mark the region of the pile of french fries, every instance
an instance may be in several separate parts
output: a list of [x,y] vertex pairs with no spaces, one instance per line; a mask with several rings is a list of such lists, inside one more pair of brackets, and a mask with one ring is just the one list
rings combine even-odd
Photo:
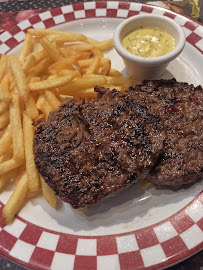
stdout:
[[31,198],[37,196],[42,192],[45,199],[52,207],[56,207],[56,198],[54,193],[44,181],[42,177],[38,172],[35,165],[33,151],[33,139],[35,128],[32,123],[42,118],[47,119],[50,111],[57,109],[59,105],[72,99],[84,98],[87,102],[97,97],[94,91],[94,85],[104,86],[110,89],[116,88],[121,91],[126,91],[132,84],[132,77],[123,77],[119,71],[111,68],[111,63],[110,59],[104,57],[103,51],[110,49],[113,45],[112,39],[100,42],[81,34],[75,34],[67,32],[39,29],[29,29],[27,33],[19,56],[13,55],[1,55],[0,62],[0,189],[3,193],[3,188],[12,181],[14,185],[14,191],[3,209],[2,218],[2,222],[5,224],[11,223],[15,216],[26,202]]

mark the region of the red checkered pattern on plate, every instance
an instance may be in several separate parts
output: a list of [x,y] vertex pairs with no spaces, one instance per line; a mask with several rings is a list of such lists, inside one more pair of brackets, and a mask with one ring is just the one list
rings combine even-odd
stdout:
[[[174,263],[186,257],[200,249],[203,245],[202,240],[203,234],[202,230],[203,226],[203,205],[201,201],[203,196],[203,191],[189,204],[184,208],[169,218],[151,226],[131,232],[107,236],[82,236],[72,235],[51,231],[30,223],[19,217],[10,225],[4,226],[1,223],[0,232],[0,248],[3,247],[2,253],[9,258],[34,269],[60,269],[70,269],[77,270],[82,269],[82,265],[85,265],[85,269],[98,270],[108,268],[108,265],[112,265],[112,269],[119,269],[123,270],[132,269],[157,269]],[[193,235],[193,241],[188,240],[190,235]],[[4,204],[0,204],[1,210]]]
[[[77,270],[85,268],[93,270],[108,269],[110,264],[112,270],[145,269],[158,269],[167,266],[183,259],[199,250],[203,245],[203,192],[201,192],[190,204],[169,218],[146,228],[117,235],[91,237],[72,235],[51,231],[32,224],[19,217],[10,225],[4,226],[0,223],[0,251],[3,255],[24,265],[33,269],[69,269]],[[91,2],[79,3],[58,8],[37,15],[19,24],[9,32],[5,32],[0,35],[0,54],[7,53],[23,41],[28,28],[48,28],[71,21],[89,18],[105,17],[122,18],[126,18],[135,15],[146,13],[158,14],[164,16],[170,17],[182,26],[185,32],[188,42],[203,54],[203,26],[187,18],[164,9],[137,3],[109,1],[109,2],[102,1],[100,2]],[[0,202],[0,215],[3,206]],[[193,241],[189,241],[191,235],[193,235]]]

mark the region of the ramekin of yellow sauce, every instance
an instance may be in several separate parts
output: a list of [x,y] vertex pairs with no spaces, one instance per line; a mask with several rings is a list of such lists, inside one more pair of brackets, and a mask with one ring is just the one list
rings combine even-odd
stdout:
[[176,24],[173,20],[167,17],[158,15],[147,14],[145,15],[137,15],[124,20],[117,28],[114,34],[114,47],[118,53],[123,59],[126,69],[129,74],[134,76],[135,80],[140,81],[144,79],[159,79],[169,63],[179,55],[183,49],[186,41],[185,35],[180,25]]
[[172,35],[170,34],[165,30],[158,27],[146,26],[142,27],[141,25],[141,27],[131,32],[124,37],[122,41],[122,46],[126,49],[131,53],[144,58],[151,57],[158,57],[166,54],[172,51],[175,47],[175,41]]

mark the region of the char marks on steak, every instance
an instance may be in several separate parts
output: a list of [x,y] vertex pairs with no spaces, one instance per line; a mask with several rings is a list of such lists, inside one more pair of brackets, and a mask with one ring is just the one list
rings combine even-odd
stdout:
[[178,82],[174,79],[168,80],[145,81],[141,84],[130,90],[136,101],[143,103],[147,106],[148,110],[152,113],[158,114],[166,131],[166,137],[164,150],[160,157],[151,171],[148,179],[156,186],[168,185],[176,188],[181,186],[198,180],[202,178],[203,168],[203,90],[201,86],[195,87],[186,83],[182,83]]
[[109,91],[103,88],[97,87],[95,89],[100,97],[97,102],[87,103],[80,101],[73,100],[60,106],[56,111],[50,113],[46,124],[42,124],[36,129],[34,139],[34,146],[35,162],[38,169],[46,181],[53,189],[64,201],[69,203],[75,208],[84,207],[95,203],[107,197],[112,196],[133,183],[145,178],[163,151],[165,136],[165,132],[161,123],[158,115],[149,111],[144,103],[136,101],[130,91],[123,93],[115,90]]

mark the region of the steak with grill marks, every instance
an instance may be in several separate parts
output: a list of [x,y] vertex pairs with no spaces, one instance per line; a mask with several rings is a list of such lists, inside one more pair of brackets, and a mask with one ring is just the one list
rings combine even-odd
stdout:
[[55,111],[50,113],[47,123],[42,124],[36,128],[34,139],[34,146],[35,162],[39,171],[46,181],[60,198],[70,204],[75,208],[85,207],[94,204],[103,199],[114,195],[132,184],[145,178],[163,151],[163,143],[165,139],[165,132],[161,123],[159,117],[156,113],[150,113],[146,105],[142,102],[137,102],[133,97],[131,91],[123,93],[115,90],[109,91],[104,88],[96,87],[96,91],[98,92],[99,100],[95,102],[89,103],[74,100],[62,105]]
[[201,86],[195,87],[186,83],[182,83],[178,82],[174,79],[168,80],[145,81],[141,84],[130,90],[129,93],[138,102],[145,104],[149,111],[152,113],[158,114],[166,131],[166,139],[164,145],[164,150],[160,157],[151,171],[148,180],[157,186],[168,185],[176,188],[181,186],[198,180],[203,177],[203,90]]

